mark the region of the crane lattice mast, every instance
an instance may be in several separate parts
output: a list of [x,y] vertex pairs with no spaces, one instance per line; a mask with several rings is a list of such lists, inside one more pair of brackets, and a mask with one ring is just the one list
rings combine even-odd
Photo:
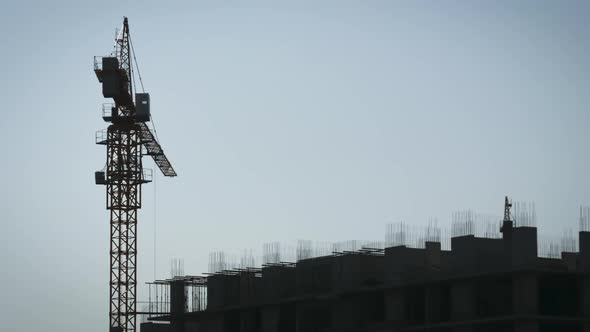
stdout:
[[124,18],[123,27],[116,38],[115,51],[109,56],[95,57],[94,70],[102,87],[102,93],[105,98],[112,98],[114,103],[103,104],[103,119],[107,122],[111,123],[107,129],[97,133],[96,143],[107,146],[107,161],[104,169],[95,173],[96,184],[106,185],[106,207],[110,212],[110,308],[109,323],[111,332],[130,332],[136,330],[137,242],[137,233],[138,211],[141,207],[141,185],[151,181],[151,172],[143,169],[142,158],[144,154],[150,155],[165,176],[174,177],[176,173],[146,122],[150,121],[149,93],[137,93],[133,96],[133,82],[132,49],[129,31],[128,19]]

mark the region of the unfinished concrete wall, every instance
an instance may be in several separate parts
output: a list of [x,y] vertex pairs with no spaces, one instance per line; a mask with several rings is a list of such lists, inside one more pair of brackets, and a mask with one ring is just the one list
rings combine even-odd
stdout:
[[[590,317],[590,276],[585,276],[581,278],[579,288],[580,286],[580,306],[581,310],[580,314],[584,317]],[[590,332],[590,322],[583,326],[583,332]]]
[[512,314],[513,310],[513,280],[508,276],[500,274],[490,275],[491,276],[477,278],[475,282],[476,312],[478,318],[491,318],[501,316],[507,316]]
[[451,273],[459,275],[499,271],[509,265],[507,257],[505,253],[503,239],[498,239],[478,238],[472,235],[451,238],[452,253],[451,254]]
[[406,320],[406,316],[405,293],[402,288],[397,288],[395,289],[387,290],[385,293],[385,320],[394,322],[394,323],[399,326],[403,325]]
[[441,269],[443,262],[442,257],[441,246],[440,242],[434,242],[426,241],[425,244],[425,265],[432,267],[433,271],[437,271]]
[[230,275],[218,274],[208,277],[207,282],[207,307],[210,309],[219,309],[226,306],[239,304],[240,294],[240,277],[237,275]]
[[257,273],[253,272],[242,272],[239,276],[239,283],[240,305],[253,305],[257,303],[260,303],[262,299],[261,295],[263,286],[262,279]]
[[450,295],[449,288],[442,284],[436,283],[438,284],[430,284],[425,287],[425,321],[428,323],[435,323],[444,322],[449,320],[449,313],[447,309],[450,299]]
[[223,312],[223,331],[226,332],[235,332],[240,331],[241,319],[240,311],[236,310],[229,310],[231,311],[227,311]]
[[455,237],[451,238],[451,249],[452,253],[451,257],[452,271],[453,274],[466,274],[471,273],[477,270],[478,263],[477,258],[477,253],[475,249],[475,236],[471,235]]
[[[198,321],[197,330],[196,332],[224,332],[224,323],[223,314],[219,313]],[[189,331],[192,332],[194,331]]]
[[184,329],[183,332],[201,332],[199,331],[203,329],[198,328],[200,327],[200,326],[199,322],[195,321],[186,321],[184,325]]
[[277,302],[282,299],[295,295],[296,289],[296,272],[294,267],[280,266],[267,266],[262,269],[262,280],[261,284],[263,303],[270,303]]
[[581,231],[579,234],[579,268],[584,272],[590,272],[590,232]]
[[385,284],[392,285],[401,285],[408,281],[423,277],[427,274],[423,273],[428,270],[425,264],[425,253],[424,249],[407,248],[406,246],[397,246],[393,247],[385,248],[384,280]]
[[451,310],[450,315],[452,321],[470,320],[474,319],[476,316],[475,286],[472,280],[456,280],[451,282],[450,289],[450,302]]
[[[590,263],[582,263],[590,258],[590,232],[580,232],[580,253],[564,253],[563,259],[537,258],[537,230],[533,227],[516,227],[503,239],[478,238],[472,235],[455,237],[451,241],[452,251],[443,251],[438,242],[426,242],[424,250],[402,246],[386,248],[384,255],[352,253],[301,260],[295,265],[281,265],[265,266],[261,272],[262,278],[246,273],[239,275],[214,275],[209,278],[208,289],[209,309],[218,309],[238,304],[249,308],[232,308],[226,311],[220,325],[210,325],[214,331],[270,332],[319,331],[325,332],[367,330],[369,326],[383,326],[391,329],[418,328],[426,324],[453,323],[452,331],[502,330],[535,331],[542,329],[533,317],[537,315],[554,316],[555,312],[540,312],[540,298],[555,298],[555,294],[543,292],[539,288],[555,289],[564,284],[575,284],[574,299],[581,315],[590,316],[590,278],[585,279],[578,275],[582,271],[590,272]],[[534,273],[535,268],[543,273],[564,274],[576,272],[575,281],[558,282],[542,279]],[[495,317],[515,317],[514,319],[498,322],[491,322]],[[198,327],[207,332],[210,327]]]
[[185,327],[184,326],[185,323],[183,314],[185,313],[186,309],[186,301],[185,284],[184,280],[178,280],[170,283],[170,312],[172,319],[170,328],[172,332],[184,332]]
[[537,275],[531,272],[527,273],[522,273],[514,274],[513,279],[513,312],[516,314],[521,314],[536,315],[538,312],[538,304],[539,300],[538,291],[539,288]]
[[380,255],[372,255],[356,253],[339,255],[334,258],[333,271],[332,277],[334,285],[333,290],[338,291],[344,291],[356,289],[364,287],[374,287],[382,284],[384,279],[384,256]]
[[[452,320],[457,321],[466,320],[470,320],[474,319],[474,312],[466,304],[462,302],[465,299],[469,300],[468,290],[464,288],[466,286],[456,286],[451,288],[451,314]],[[471,325],[467,324],[454,327],[450,330],[453,332],[474,332],[478,330]],[[458,318],[460,317],[472,317],[470,318]]]
[[240,319],[240,327],[239,332],[259,332],[262,327],[262,320],[261,313],[258,309],[254,308],[252,309],[247,309],[239,311]]
[[357,297],[344,297],[336,301],[332,307],[332,325],[334,329],[339,330],[349,328],[359,328],[363,326],[363,322],[361,314],[362,308],[362,304]]
[[289,302],[287,303],[282,303],[279,308],[279,323],[277,331],[282,332],[296,332],[297,320],[296,304],[293,302]]
[[168,324],[157,323],[151,322],[140,323],[140,331],[143,332],[171,332],[170,325]]
[[566,270],[570,272],[574,272],[580,270],[581,270],[581,266],[578,266],[579,256],[581,256],[577,253],[573,252],[562,252],[561,254],[562,262],[565,267]]
[[328,329],[332,327],[332,311],[330,302],[320,301],[315,301],[311,302],[301,302],[296,304],[296,331],[299,332],[321,331],[324,329]]
[[376,293],[355,294],[339,297],[332,305],[332,327],[329,331],[337,331],[362,330],[362,328],[376,322],[384,322],[384,294],[381,292],[374,292]]
[[183,280],[181,280],[170,282],[170,308],[171,314],[176,315],[181,314],[185,312],[186,299],[185,288],[185,283]]
[[425,285],[413,285],[404,288],[406,313],[406,320],[409,324],[414,325],[421,325],[426,323],[426,289]]
[[296,292],[298,295],[322,293],[330,292],[333,287],[333,272],[334,256],[326,256],[302,260],[297,263],[296,274]]
[[[530,319],[519,319],[514,322],[513,332],[538,332],[539,330],[539,325],[537,320],[532,318]],[[558,331],[562,331],[560,330],[555,330]]]
[[280,307],[277,303],[277,305],[271,305],[265,306],[261,308],[261,332],[278,332],[279,322]]
[[511,254],[512,260],[512,268],[526,268],[535,266],[537,258],[537,252],[538,248],[537,243],[537,229],[534,227],[516,227],[512,229],[512,250]]
[[[590,273],[590,232],[580,231],[579,234],[579,243],[578,268],[580,272],[586,273]],[[590,277],[584,277],[581,282],[581,307],[584,317],[590,317]],[[590,323],[583,325],[583,332],[590,332]]]

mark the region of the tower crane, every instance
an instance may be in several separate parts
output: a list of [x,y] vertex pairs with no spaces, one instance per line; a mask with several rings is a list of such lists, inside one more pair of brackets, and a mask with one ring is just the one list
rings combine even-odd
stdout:
[[105,168],[95,173],[95,184],[106,186],[106,209],[110,211],[110,306],[109,323],[111,332],[131,332],[136,330],[137,242],[137,233],[138,211],[141,207],[141,185],[152,181],[152,172],[143,169],[142,156],[150,155],[164,176],[173,177],[177,175],[154,134],[146,123],[151,120],[149,93],[134,93],[134,72],[132,60],[135,56],[130,38],[128,19],[125,16],[122,28],[116,37],[114,51],[108,56],[94,57],[94,71],[102,87],[102,93],[105,98],[113,98],[113,103],[103,104],[103,120],[110,123],[107,129],[97,132],[96,144],[106,145],[107,159]]

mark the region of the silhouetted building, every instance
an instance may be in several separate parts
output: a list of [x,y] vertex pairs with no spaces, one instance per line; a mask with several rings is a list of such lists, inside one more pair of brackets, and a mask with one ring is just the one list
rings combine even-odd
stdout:
[[[170,289],[170,314],[150,317],[151,321],[167,322],[171,325],[141,325],[142,332],[156,331],[185,332],[326,332],[443,331],[447,332],[486,331],[557,331],[590,331],[590,232],[579,232],[579,252],[563,252],[561,258],[542,258],[537,255],[537,229],[533,227],[514,227],[510,224],[502,228],[502,239],[479,238],[472,235],[451,238],[451,250],[442,250],[439,242],[426,242],[422,249],[399,246],[376,250],[361,250],[302,260],[296,263],[270,264],[258,269],[233,270],[217,273],[204,278],[184,277],[160,282]],[[201,303],[205,293],[207,304],[193,311],[189,304]],[[199,293],[189,293],[189,287],[199,287]]]

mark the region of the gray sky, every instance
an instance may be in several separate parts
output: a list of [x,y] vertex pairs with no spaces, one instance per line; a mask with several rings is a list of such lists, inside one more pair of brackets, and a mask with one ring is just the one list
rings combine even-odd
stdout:
[[504,194],[535,203],[542,233],[558,233],[565,227],[577,228],[578,205],[590,203],[589,113],[590,42],[587,23],[590,4],[584,1],[534,1],[291,1],[191,1],[187,3],[123,1],[4,1],[0,6],[1,75],[0,142],[2,152],[0,202],[2,226],[0,246],[0,322],[9,331],[104,331],[108,323],[108,224],[104,188],[93,185],[93,172],[105,165],[105,148],[94,144],[94,131],[106,127],[100,116],[101,90],[92,70],[92,56],[108,54],[123,16],[129,16],[132,37],[161,142],[180,176],[174,179],[157,178],[155,183],[144,187],[144,208],[140,214],[140,282],[153,279],[154,186],[157,191],[158,277],[168,277],[170,257],[184,257],[186,273],[206,273],[208,252],[219,249],[258,248],[267,241],[383,239],[385,224],[398,221],[423,224],[432,216],[447,225],[453,211],[470,208],[482,213],[501,215]]

